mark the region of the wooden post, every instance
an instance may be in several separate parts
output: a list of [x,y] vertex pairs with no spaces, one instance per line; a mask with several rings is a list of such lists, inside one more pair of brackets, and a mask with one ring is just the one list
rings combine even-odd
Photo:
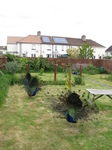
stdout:
[[28,63],[26,66],[26,74],[28,74]]
[[7,59],[6,61],[6,56],[4,56],[4,62],[6,65]]
[[80,76],[82,76],[82,65],[80,65]]
[[54,64],[54,82],[56,82],[56,64]]

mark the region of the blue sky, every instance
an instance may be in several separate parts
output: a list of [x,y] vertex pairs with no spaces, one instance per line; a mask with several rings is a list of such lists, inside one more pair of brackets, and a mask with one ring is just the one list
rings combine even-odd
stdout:
[[86,35],[87,38],[95,41],[103,45],[107,48],[112,45],[112,39],[111,41],[112,31],[112,21],[111,17],[112,11],[111,7],[112,5],[112,0],[0,0],[0,45],[6,45],[7,43],[7,36],[26,36],[30,34],[35,35],[37,34],[37,31],[41,31],[42,35],[61,36],[79,38],[83,35]]

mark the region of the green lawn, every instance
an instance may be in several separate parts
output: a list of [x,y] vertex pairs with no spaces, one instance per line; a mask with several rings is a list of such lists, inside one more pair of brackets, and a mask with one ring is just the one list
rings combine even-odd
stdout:
[[[59,118],[60,113],[54,111],[52,107],[52,103],[58,101],[57,96],[61,94],[62,91],[66,93],[65,85],[48,85],[42,86],[41,92],[40,90],[35,97],[29,97],[26,92],[23,86],[19,85],[13,85],[15,86],[10,86],[9,90],[8,95],[4,103],[0,109],[0,150],[42,150],[96,150],[111,150],[112,148],[112,100],[105,96],[104,96],[99,99],[95,101],[99,109],[99,113],[95,114],[93,113],[89,114],[88,120],[79,120],[78,123],[71,125],[63,118]],[[78,94],[82,95],[83,92],[85,92],[85,98],[87,98],[87,93],[86,88],[108,89],[112,89],[112,83],[109,81],[105,81],[104,77],[109,75],[88,75],[84,74],[85,78],[85,85],[80,85],[72,86],[72,91],[76,91]],[[54,80],[54,73],[45,73],[40,77],[45,81]],[[65,74],[57,73],[57,80],[65,80]],[[74,77],[72,74],[72,80]],[[79,93],[79,89],[82,91]],[[36,73],[32,75],[37,75]],[[90,98],[92,99],[92,95]]]

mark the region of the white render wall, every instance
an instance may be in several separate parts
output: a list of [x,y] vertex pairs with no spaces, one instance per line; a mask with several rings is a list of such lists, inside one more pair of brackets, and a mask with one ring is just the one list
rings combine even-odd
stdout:
[[[24,56],[25,55],[27,57],[34,57],[35,56],[36,57],[40,56],[40,44],[27,44],[21,43],[23,44],[18,43],[18,46],[19,56]],[[34,56],[32,56],[32,55],[33,55]]]
[[95,47],[93,47],[94,51],[93,54],[95,57],[95,59],[99,59],[101,56],[101,60],[105,55],[105,48]]
[[[16,44],[7,44],[7,52],[11,53],[13,54],[18,53],[18,55],[22,57],[22,56],[31,57],[35,57],[33,56],[37,57],[41,56],[46,58],[49,55],[50,58],[60,56],[67,53],[68,52],[66,52],[69,47],[70,49],[70,46],[64,45],[59,45],[43,44],[32,44],[24,43],[20,44],[22,43],[18,43]],[[102,59],[105,55],[105,48],[97,47],[93,47],[94,51],[93,53],[95,57],[95,59],[99,59],[101,57]],[[79,47],[77,46],[71,46],[77,48]],[[34,48],[34,50],[31,49]],[[57,46],[57,51],[56,49]]]
[[60,56],[63,54],[64,54],[68,53],[66,51],[69,47],[70,46],[62,45],[56,45],[46,44],[42,44],[42,55],[43,57],[47,57],[49,55],[50,58]]
[[18,51],[17,50],[17,45],[15,44],[7,44],[7,52],[12,53],[16,52],[15,53]]

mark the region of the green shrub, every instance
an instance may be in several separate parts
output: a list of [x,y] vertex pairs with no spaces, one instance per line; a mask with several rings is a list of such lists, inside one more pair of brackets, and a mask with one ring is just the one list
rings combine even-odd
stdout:
[[84,85],[85,84],[84,77],[77,75],[75,76],[74,77],[74,83],[77,85],[82,85],[80,84]]
[[10,83],[11,85],[18,84],[22,84],[22,77],[17,74],[13,74],[11,78],[11,82]]
[[44,72],[44,68],[41,68],[39,73],[40,77]]
[[13,74],[19,71],[20,69],[21,71],[22,65],[16,61],[11,61],[13,62],[7,62],[5,65],[5,66],[7,73],[12,74]]
[[11,54],[7,53],[6,55],[7,59],[7,62],[14,61],[18,61],[19,63],[20,59],[19,57],[14,55],[15,54]]

